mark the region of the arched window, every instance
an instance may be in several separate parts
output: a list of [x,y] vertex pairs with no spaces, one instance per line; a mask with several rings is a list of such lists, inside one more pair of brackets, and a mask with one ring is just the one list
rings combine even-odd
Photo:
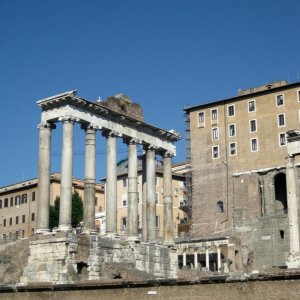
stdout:
[[217,204],[217,213],[224,213],[224,205],[223,201],[218,201]]

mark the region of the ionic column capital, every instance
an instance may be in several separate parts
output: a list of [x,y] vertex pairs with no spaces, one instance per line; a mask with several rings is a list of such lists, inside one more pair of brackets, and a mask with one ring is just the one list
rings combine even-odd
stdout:
[[74,123],[79,121],[79,119],[69,116],[62,116],[64,117],[59,117],[58,120],[59,121],[63,123],[68,122],[72,123],[73,125]]
[[55,129],[56,127],[57,126],[53,123],[47,122],[42,122],[38,124],[37,128],[40,129],[48,128],[51,129]]
[[136,138],[130,137],[128,138],[124,138],[123,141],[125,144],[130,145],[134,145],[141,144],[141,141]]
[[81,125],[81,129],[86,130],[84,131],[93,130],[97,130],[101,129],[101,126],[95,125],[97,124],[89,123],[85,123]]
[[102,136],[107,137],[105,138],[112,137],[119,137],[123,136],[118,132],[113,130],[106,130],[102,132]]

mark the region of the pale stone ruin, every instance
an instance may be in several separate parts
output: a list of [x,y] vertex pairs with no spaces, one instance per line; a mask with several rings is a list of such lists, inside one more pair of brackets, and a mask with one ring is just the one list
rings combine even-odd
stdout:
[[[176,147],[172,144],[180,139],[180,135],[172,130],[168,131],[155,127],[144,122],[142,109],[125,95],[121,94],[108,98],[106,102],[99,101],[93,102],[78,97],[76,91],[72,91],[37,101],[42,110],[41,121],[39,127],[38,221],[38,228],[33,239],[29,243],[29,258],[20,279],[21,285],[36,282],[71,283],[81,279],[89,280],[102,278],[109,265],[113,270],[114,264],[123,270],[115,272],[114,276],[118,277],[129,266],[141,279],[147,275],[160,278],[175,278],[177,274],[178,259],[174,245],[172,217],[173,210],[171,180],[171,159],[176,153]],[[71,219],[73,145],[74,123],[79,123],[85,132],[85,153],[84,206],[83,234],[78,235],[72,234]],[[57,122],[62,122],[63,128],[61,177],[61,194],[58,232],[52,233],[49,229],[49,217],[51,133]],[[101,132],[107,143],[106,230],[105,235],[101,235],[95,231],[95,147],[96,133]],[[121,138],[128,146],[128,185],[127,240],[121,240],[117,234],[117,187],[116,182],[117,138]],[[155,187],[155,158],[157,154],[163,156],[164,188],[164,240],[161,244],[156,240]],[[142,145],[144,151],[143,168],[143,203],[142,226],[142,238],[138,238],[137,145]]]

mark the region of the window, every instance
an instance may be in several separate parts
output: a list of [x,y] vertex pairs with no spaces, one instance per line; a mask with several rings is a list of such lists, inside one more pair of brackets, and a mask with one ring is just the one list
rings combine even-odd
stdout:
[[300,90],[297,91],[298,101],[300,101]]
[[6,227],[6,219],[4,219],[3,222],[3,227]]
[[283,114],[279,114],[278,117],[278,126],[281,126],[279,127],[284,126],[285,126],[285,115]]
[[213,140],[218,140],[219,138],[219,129],[217,128],[212,128],[212,140],[215,141]]
[[283,106],[284,104],[284,98],[283,94],[279,95],[276,95],[276,106]]
[[234,142],[235,143],[230,143],[229,146],[229,151],[230,155],[236,155],[237,154],[236,143]]
[[160,217],[158,216],[156,216],[156,228],[159,228],[160,226]]
[[20,223],[19,222],[19,216],[16,216],[16,224]]
[[234,116],[235,114],[235,106],[234,105],[230,105],[229,107],[228,105],[228,116]]
[[4,207],[8,207],[8,198],[5,198],[4,203]]
[[31,228],[31,235],[34,235],[34,228]]
[[12,207],[14,203],[14,200],[13,202],[14,198],[12,197],[10,197],[10,206]]
[[224,205],[223,201],[218,201],[217,204],[217,213],[224,213]]
[[213,146],[212,149],[212,158],[214,159],[219,158],[219,146]]
[[122,217],[121,220],[121,228],[122,230],[126,229],[127,225],[127,218],[126,217]]
[[248,112],[253,112],[257,109],[256,108],[255,100],[252,100],[248,102]]
[[21,203],[24,204],[22,203],[27,203],[27,194],[23,194],[22,197]]
[[204,127],[205,125],[205,113],[203,112],[199,112],[198,115],[198,126],[200,127]]
[[229,136],[232,137],[236,135],[236,133],[235,124],[230,124],[229,127]]
[[126,195],[122,195],[122,207],[126,207],[127,205],[127,196]]
[[15,205],[19,205],[20,203],[20,196],[15,196]]
[[22,215],[22,223],[25,223],[25,215]]
[[32,201],[35,201],[36,197],[36,194],[34,190],[32,193]]
[[2,200],[0,200],[0,209],[2,209]]
[[279,136],[279,145],[281,146],[285,146],[286,144],[286,134],[284,133],[280,133]]
[[31,216],[31,221],[35,221],[35,213],[32,213]]
[[127,187],[127,179],[125,178],[122,179],[122,184],[123,188]]
[[250,132],[256,132],[257,130],[256,120],[250,120],[249,124],[250,126]]
[[10,217],[9,222],[10,227],[12,224],[12,217]]
[[25,230],[22,230],[22,238],[26,237],[25,236]]
[[217,122],[218,116],[218,110],[216,109],[212,109],[211,112],[211,117],[212,123],[213,123]]
[[159,204],[159,193],[156,193],[156,204]]
[[251,140],[251,149],[252,153],[253,151],[257,151],[258,149],[258,142],[256,138],[252,139]]

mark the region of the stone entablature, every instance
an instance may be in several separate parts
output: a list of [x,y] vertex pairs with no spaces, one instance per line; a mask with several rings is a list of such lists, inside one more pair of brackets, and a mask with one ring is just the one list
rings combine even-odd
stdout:
[[180,135],[172,130],[168,131],[154,126],[137,119],[111,109],[107,107],[99,102],[92,102],[76,96],[76,91],[73,91],[61,94],[38,101],[37,104],[43,109],[41,120],[42,123],[54,123],[58,121],[62,118],[69,117],[78,123],[83,124],[92,124],[95,129],[99,129],[104,132],[108,130],[114,132],[118,137],[134,139],[139,143],[142,144],[150,145],[158,151],[167,151],[176,156],[176,148],[172,143],[177,141],[180,139]]

